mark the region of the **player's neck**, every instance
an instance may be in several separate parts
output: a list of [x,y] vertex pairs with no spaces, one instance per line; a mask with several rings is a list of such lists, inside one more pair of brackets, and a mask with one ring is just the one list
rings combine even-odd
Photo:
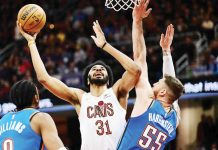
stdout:
[[159,100],[163,107],[166,113],[169,113],[171,110],[171,105],[167,100],[163,98],[159,98],[158,100]]
[[96,85],[90,85],[90,91],[91,95],[95,96],[99,96],[103,94],[102,93],[106,90],[107,90],[107,85],[98,86]]
[[160,101],[163,107],[167,109],[171,107],[171,103],[169,102],[167,97],[157,97],[156,99]]

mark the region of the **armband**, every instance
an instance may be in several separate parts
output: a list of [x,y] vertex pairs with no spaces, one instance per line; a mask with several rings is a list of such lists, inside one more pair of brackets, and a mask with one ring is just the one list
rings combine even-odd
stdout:
[[28,43],[28,47],[29,46],[33,44],[35,44],[35,41],[29,41]]
[[164,57],[165,56],[171,55],[171,53],[167,51],[162,51]]

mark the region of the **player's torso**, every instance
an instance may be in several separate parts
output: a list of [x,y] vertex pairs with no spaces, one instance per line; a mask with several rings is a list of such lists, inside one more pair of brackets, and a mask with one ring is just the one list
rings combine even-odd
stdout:
[[120,105],[112,89],[107,89],[101,96],[97,97],[93,96],[89,93],[84,94],[82,98],[81,105],[80,113],[79,116],[80,124],[80,128],[82,139],[82,145],[81,149],[89,150],[112,150],[116,149],[119,139],[120,139],[125,127],[126,123],[125,118],[126,112]]
[[168,113],[166,113],[160,102],[156,100],[154,100],[149,108],[146,112],[139,116],[130,118],[127,124],[127,126],[124,133],[119,145],[119,150],[143,150],[141,149],[150,150],[162,150],[169,141],[173,140],[176,136],[176,113],[173,109]]
[[35,133],[32,129],[30,125],[30,121],[29,120],[32,115],[39,112],[33,109],[26,109],[18,112],[12,112],[5,115],[0,121],[0,149],[5,150],[15,150],[13,149],[20,150],[30,150],[28,149],[34,150],[36,149],[37,150],[39,149],[42,141],[41,137]]

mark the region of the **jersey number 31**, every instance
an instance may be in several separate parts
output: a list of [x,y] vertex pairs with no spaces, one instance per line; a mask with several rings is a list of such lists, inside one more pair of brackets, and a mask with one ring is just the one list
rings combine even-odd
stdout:
[[107,135],[112,134],[111,130],[110,129],[108,119],[106,122],[100,121],[102,120],[97,120],[96,123],[95,123],[98,128],[97,131],[96,129],[97,134],[101,136],[101,135],[106,134]]

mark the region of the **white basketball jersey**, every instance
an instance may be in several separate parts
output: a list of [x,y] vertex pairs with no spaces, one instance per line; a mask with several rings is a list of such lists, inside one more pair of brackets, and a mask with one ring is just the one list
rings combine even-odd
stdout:
[[125,118],[126,114],[126,110],[122,108],[117,99],[111,87],[110,89],[108,89],[100,96],[99,97],[93,96],[89,93],[85,93],[82,97],[81,103],[81,107],[79,116],[80,126],[80,130],[82,139],[82,143],[81,150],[116,150],[117,146],[118,143],[122,135],[126,125],[126,121]]

